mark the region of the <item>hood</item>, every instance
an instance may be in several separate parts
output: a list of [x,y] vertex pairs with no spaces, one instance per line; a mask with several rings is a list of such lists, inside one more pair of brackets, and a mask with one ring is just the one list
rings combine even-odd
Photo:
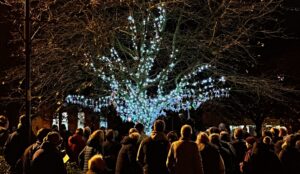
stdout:
[[91,139],[87,142],[87,144],[90,148],[91,147],[95,148],[100,149],[101,146],[100,143],[99,139],[95,138],[93,138]]
[[130,144],[136,144],[138,140],[139,139],[135,139],[128,137],[130,136],[125,136],[121,142],[121,144],[125,145]]
[[153,139],[155,141],[159,141],[164,140],[168,141],[167,136],[162,132],[153,131],[153,133],[152,131],[150,136],[152,140]]
[[57,148],[55,147],[56,146],[51,143],[47,141],[46,141],[42,143],[41,148],[42,149],[46,150],[47,151],[57,151]]

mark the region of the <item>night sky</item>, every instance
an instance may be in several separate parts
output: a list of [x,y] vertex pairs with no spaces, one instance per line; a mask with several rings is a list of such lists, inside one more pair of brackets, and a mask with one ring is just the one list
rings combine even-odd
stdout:
[[298,90],[300,87],[300,67],[299,69],[300,61],[300,0],[287,0],[286,6],[292,9],[292,10],[284,14],[285,21],[283,26],[286,30],[285,33],[290,37],[294,39],[274,39],[266,41],[266,45],[265,50],[263,50],[262,58],[264,59],[262,62],[266,72],[271,73],[274,71],[274,73],[281,73],[286,76],[286,80],[288,84],[296,85]]
[[[265,47],[262,51],[262,57],[259,63],[262,68],[261,69],[267,74],[274,74],[275,79],[277,74],[284,74],[286,83],[293,86],[297,86],[297,89],[300,89],[300,39],[296,39],[300,37],[300,0],[287,0],[284,6],[293,9],[284,13],[284,19],[285,21],[283,26],[286,30],[286,34],[294,38],[292,39],[274,39],[265,41]],[[4,16],[5,8],[0,2],[0,75],[3,75],[3,71],[8,68],[12,66],[15,62],[20,60],[13,60],[9,59],[8,44],[9,26],[5,25],[5,20]]]
[[[286,34],[295,38],[293,39],[274,39],[265,41],[265,48],[262,52],[262,57],[260,63],[264,71],[269,74],[275,74],[279,73],[285,75],[288,82],[286,83],[297,85],[299,89],[300,77],[300,67],[299,69],[300,61],[300,39],[295,39],[300,37],[300,0],[287,0],[284,6],[293,9],[285,14],[284,15],[285,21],[283,27],[286,28]],[[6,8],[0,5],[0,76],[4,70],[11,66],[16,60],[11,60],[8,55],[9,55],[7,47],[9,31],[9,27],[3,23],[3,14]]]

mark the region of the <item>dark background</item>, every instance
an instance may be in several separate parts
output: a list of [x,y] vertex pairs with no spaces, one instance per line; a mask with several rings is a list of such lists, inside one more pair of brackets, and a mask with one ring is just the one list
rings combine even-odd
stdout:
[[[300,0],[286,0],[283,6],[286,9],[282,17],[284,21],[282,26],[285,30],[285,34],[289,37],[287,38],[276,38],[269,40],[264,40],[265,46],[261,53],[261,57],[259,61],[259,66],[263,73],[274,76],[275,79],[279,75],[285,75],[284,83],[290,86],[295,86],[299,91],[300,87],[300,20]],[[7,11],[7,7],[1,3],[4,0],[0,0],[0,76],[4,75],[4,71],[13,66],[21,62],[24,62],[24,60],[18,60],[12,59],[9,55],[13,53],[9,51],[8,47],[9,31],[11,26],[8,23],[4,22],[8,20],[4,17]],[[0,114],[6,114],[10,119],[17,118],[19,111],[15,109],[17,105],[13,104],[6,106],[0,104]],[[0,98],[5,96],[5,89],[1,87],[2,83],[0,81]]]

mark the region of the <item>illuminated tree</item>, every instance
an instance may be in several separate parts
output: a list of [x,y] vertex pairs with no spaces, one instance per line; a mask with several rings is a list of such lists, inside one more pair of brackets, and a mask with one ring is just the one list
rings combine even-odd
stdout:
[[[138,90],[137,94],[152,98],[159,96],[172,96],[172,90],[186,88],[185,80],[191,83],[211,78],[215,83],[226,76],[226,83],[231,86],[231,90],[237,92],[251,92],[278,100],[286,89],[272,79],[261,74],[253,73],[256,69],[259,56],[255,50],[264,47],[263,39],[277,36],[282,32],[278,15],[283,0],[266,0],[262,1],[252,0],[185,0],[163,1],[77,0],[67,0],[47,1],[32,1],[32,4],[32,67],[32,85],[33,105],[38,108],[42,105],[51,105],[56,108],[64,104],[65,97],[69,94],[84,94],[94,100],[94,107],[96,102],[101,102],[102,96],[110,96],[111,90],[120,89],[128,92],[130,85]],[[25,68],[21,65],[9,69],[1,80],[3,84],[9,84],[11,91],[9,96],[1,98],[2,104],[12,100],[21,101],[23,92],[23,76]],[[13,19],[12,35],[11,44],[17,45],[12,57],[16,59],[22,57],[21,37],[23,8],[22,2],[11,0],[10,16],[6,19]],[[185,76],[193,73],[204,66],[205,71],[195,74],[195,78],[185,78]],[[194,89],[203,88],[207,85],[197,84]],[[122,96],[116,92],[115,100],[119,100]],[[207,99],[200,97],[199,101],[203,102]],[[163,5],[164,12],[157,8]],[[151,21],[160,16],[164,16],[156,21]],[[148,64],[140,62],[143,58]],[[99,104],[110,104],[106,101]],[[142,19],[146,20],[145,27]],[[150,86],[143,87],[138,85],[146,85]],[[211,66],[206,69],[204,65]],[[154,53],[146,53],[147,50]],[[114,63],[108,64],[109,60]],[[197,101],[192,98],[191,102]],[[158,26],[159,22],[163,26]]]
[[168,85],[170,74],[175,72],[177,64],[177,53],[176,42],[173,41],[172,49],[169,56],[164,58],[168,61],[167,67],[159,68],[155,67],[155,63],[161,53],[161,49],[162,37],[166,22],[166,11],[163,3],[158,3],[153,8],[144,10],[146,14],[137,13],[130,11],[130,16],[128,17],[129,27],[125,34],[125,38],[130,38],[131,43],[117,43],[117,48],[111,47],[109,56],[101,56],[94,58],[87,54],[85,55],[92,61],[90,65],[94,73],[98,74],[99,78],[108,84],[111,92],[110,96],[100,97],[96,100],[82,96],[74,95],[68,95],[67,101],[74,104],[79,104],[88,107],[92,107],[96,112],[100,112],[101,108],[106,107],[112,104],[115,105],[117,111],[124,120],[144,123],[148,130],[153,122],[158,116],[167,114],[164,111],[169,110],[177,112],[190,109],[192,107],[196,109],[204,102],[215,97],[229,96],[228,89],[224,87],[225,77],[214,78],[210,77],[200,80],[198,76],[209,70],[212,67],[208,64],[200,66],[193,66],[191,72],[186,74],[178,75],[173,88]]

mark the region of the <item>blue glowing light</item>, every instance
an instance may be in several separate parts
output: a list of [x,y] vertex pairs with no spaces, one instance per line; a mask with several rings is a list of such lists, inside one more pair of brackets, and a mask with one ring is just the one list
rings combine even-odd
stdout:
[[[167,110],[178,112],[182,110],[188,110],[192,108],[196,109],[204,102],[213,98],[228,97],[230,89],[225,87],[225,77],[219,77],[217,78],[209,77],[202,80],[196,80],[202,73],[212,68],[209,64],[200,65],[191,72],[186,74],[180,78],[173,89],[165,89],[166,84],[169,80],[170,73],[175,70],[178,51],[175,45],[172,45],[172,50],[169,56],[169,65],[154,75],[151,72],[160,49],[160,45],[162,40],[161,36],[166,22],[166,11],[162,3],[157,6],[158,15],[155,15],[148,11],[147,17],[138,24],[133,15],[128,17],[129,25],[129,33],[131,33],[131,49],[130,56],[135,63],[136,67],[127,67],[124,59],[119,54],[117,49],[113,47],[110,50],[110,56],[98,56],[96,61],[101,62],[101,65],[106,65],[107,69],[99,68],[93,63],[89,63],[93,72],[97,73],[99,78],[103,81],[109,84],[111,95],[107,96],[102,96],[96,99],[87,97],[80,95],[69,95],[65,98],[68,103],[77,104],[82,106],[91,108],[96,112],[100,112],[101,108],[113,105],[120,116],[123,120],[143,123],[148,131],[156,117],[166,115]],[[150,29],[153,34],[152,38],[146,36]],[[156,86],[157,91],[149,90],[152,86]],[[136,37],[138,35],[143,37]]]

